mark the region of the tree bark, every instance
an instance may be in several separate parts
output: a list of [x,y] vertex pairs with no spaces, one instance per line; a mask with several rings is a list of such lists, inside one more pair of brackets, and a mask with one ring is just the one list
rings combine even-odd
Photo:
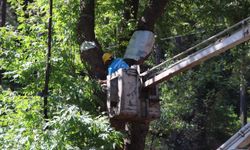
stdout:
[[144,15],[139,19],[138,24],[138,30],[148,30],[152,31],[154,30],[154,26],[158,18],[162,16],[165,7],[170,0],[150,0],[149,3],[144,12]]
[[[5,26],[6,18],[6,6],[7,0],[2,0],[0,4],[1,4],[1,12],[2,10],[1,14],[1,18],[0,27],[4,27]],[[5,71],[4,70],[0,70],[0,86],[2,83],[3,74]]]
[[81,0],[80,3],[80,20],[79,20],[77,32],[78,36],[78,42],[81,46],[84,42],[92,42],[94,45],[94,47],[85,50],[81,49],[81,59],[83,63],[86,67],[89,74],[92,78],[99,79],[105,79],[106,77],[105,69],[104,65],[102,61],[102,57],[103,53],[99,44],[96,38],[95,37],[94,29],[95,23],[95,0]]
[[[148,5],[145,10],[143,15],[139,20],[137,29],[140,30],[148,30],[152,31],[154,30],[154,26],[158,18],[163,14],[165,6],[169,0],[150,0]],[[145,141],[146,137],[149,127],[149,123],[131,123],[130,134],[129,138],[127,141],[129,142],[125,142],[125,149],[128,150],[135,150],[133,149],[140,150],[144,150],[145,146]]]
[[[89,67],[87,67],[88,72],[91,77],[97,79],[106,79],[106,75],[105,68],[102,62],[102,53],[101,48],[95,36],[94,30],[95,20],[95,16],[94,12],[95,6],[95,0],[80,0],[80,19],[78,24],[78,28],[77,32],[78,36],[78,43],[82,46],[85,42],[90,42],[94,43],[94,47],[87,49],[81,49],[81,59],[84,64],[88,64]],[[163,14],[165,6],[169,0],[150,0],[148,5],[145,10],[143,16],[139,19],[138,23],[137,30],[148,30],[153,31],[155,23],[159,17]],[[139,150],[143,150],[145,146],[145,141],[149,126],[148,122],[144,123],[129,123],[128,137],[125,141],[124,149],[128,150],[132,150],[136,149]],[[127,5],[129,5],[132,7],[126,7],[123,16],[126,21],[132,19],[136,19],[138,8],[139,0],[128,0],[123,2]]]
[[1,27],[5,26],[6,20],[6,6],[7,0],[2,0],[1,5],[2,12],[1,15],[1,25],[0,23]]
[[[89,41],[94,43],[96,47],[86,50],[82,50],[81,53],[81,59],[84,64],[88,64],[89,67],[87,67],[88,72],[90,76],[94,78],[105,79],[106,75],[103,63],[102,64],[101,58],[103,53],[101,49],[100,45],[95,37],[94,29],[95,21],[95,15],[94,11],[95,7],[95,0],[81,0],[80,3],[80,19],[78,24],[78,28],[77,32],[78,36],[78,42],[81,46],[83,42]],[[150,0],[150,1],[144,12],[144,15],[139,19],[138,24],[138,30],[152,30],[154,29],[154,25],[159,17],[163,14],[165,6],[169,0]],[[124,4],[128,4],[132,6],[132,8],[128,10],[130,11],[124,12],[124,17],[127,19],[134,18],[137,16],[138,4],[138,0],[134,1],[130,0],[124,2],[126,3]]]
[[149,126],[149,122],[144,122],[146,123],[132,123],[128,124],[128,137],[125,139],[124,144],[125,142],[124,150],[144,150],[145,146],[145,142],[146,136],[148,132]]

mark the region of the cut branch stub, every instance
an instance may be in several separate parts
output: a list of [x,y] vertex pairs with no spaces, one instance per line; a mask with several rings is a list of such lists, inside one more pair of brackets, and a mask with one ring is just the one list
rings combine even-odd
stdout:
[[81,13],[80,19],[78,23],[77,36],[78,34],[78,42],[80,46],[81,44],[81,59],[84,64],[88,64],[87,70],[89,74],[92,78],[105,79],[106,77],[106,73],[104,65],[102,61],[102,55],[103,53],[99,44],[95,37],[94,27],[95,25],[95,16],[94,12],[95,4],[95,0],[81,0],[80,3],[80,15]]
[[98,45],[97,41],[86,41],[81,44],[81,59],[82,61],[87,63],[88,65],[87,69],[89,74],[92,78],[102,79],[106,79],[106,74],[105,67],[102,61],[102,57],[103,53],[100,49],[99,44]]

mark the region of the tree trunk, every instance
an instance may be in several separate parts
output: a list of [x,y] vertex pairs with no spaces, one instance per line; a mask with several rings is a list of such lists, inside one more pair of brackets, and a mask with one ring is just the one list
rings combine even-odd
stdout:
[[[148,30],[152,31],[154,30],[154,26],[158,18],[163,14],[165,6],[169,0],[150,0],[149,3],[144,12],[144,14],[139,20],[137,29],[140,30]],[[129,135],[130,140],[126,140],[128,141],[125,148],[127,150],[135,150],[133,149],[140,150],[144,150],[145,145],[145,141],[146,137],[149,127],[149,123],[132,123],[131,126],[130,137]]]
[[[79,20],[77,32],[78,36],[78,42],[80,46],[81,44],[81,59],[83,63],[86,67],[90,76],[95,79],[106,79],[105,67],[102,61],[102,57],[103,53],[99,44],[96,38],[95,37],[94,29],[95,21],[95,0],[81,0],[80,3],[80,20]],[[83,48],[82,47],[84,43],[87,45],[91,42],[93,46],[85,49]]]
[[[0,27],[4,27],[5,26],[6,18],[6,6],[7,0],[2,0],[0,4],[1,4],[1,12],[2,10],[1,14],[1,18]],[[0,86],[2,83],[3,74],[5,71],[4,70],[0,70]]]
[[2,12],[1,13],[1,25],[0,23],[1,27],[5,26],[6,20],[6,6],[7,0],[2,0],[1,4],[1,8]]
[[145,142],[146,136],[148,132],[149,127],[149,123],[147,122],[143,123],[132,123],[128,124],[128,136],[124,141],[124,150],[144,150],[145,146]]
[[[95,7],[95,0],[80,0],[80,19],[78,24],[78,28],[77,32],[79,45],[81,45],[81,59],[84,64],[88,64],[87,70],[90,76],[95,79],[106,79],[106,74],[104,66],[102,62],[102,55],[103,53],[94,33],[95,17],[94,11]],[[164,11],[164,8],[169,0],[150,0],[149,3],[144,12],[144,15],[139,19],[137,29],[140,30],[148,30],[153,31],[156,20],[161,16]],[[129,133],[124,145],[125,145],[124,149],[128,150],[132,150],[136,149],[139,150],[143,150],[145,146],[145,140],[149,127],[149,123],[128,123],[129,128],[128,133]],[[125,7],[124,15],[124,19],[127,21],[131,19],[135,19],[137,15],[138,5],[139,0],[128,0],[124,1],[126,5],[130,5],[132,7]],[[84,46],[92,43],[92,47],[88,48],[84,48]]]
[[149,3],[144,12],[144,15],[139,19],[138,24],[138,30],[148,30],[152,31],[154,30],[154,26],[158,18],[161,17],[164,11],[164,9],[166,5],[170,0],[150,0]]

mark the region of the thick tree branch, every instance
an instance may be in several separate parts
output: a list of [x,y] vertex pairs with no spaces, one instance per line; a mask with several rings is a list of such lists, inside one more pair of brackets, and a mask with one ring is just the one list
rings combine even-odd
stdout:
[[90,76],[93,78],[105,79],[106,77],[105,68],[102,62],[102,55],[103,53],[99,44],[95,37],[94,29],[95,25],[95,0],[81,0],[80,3],[80,20],[79,20],[77,33],[78,35],[78,42],[81,46],[81,59],[84,63],[85,65],[87,62],[88,66],[87,69]]
[[78,27],[78,31],[81,31],[78,34],[78,39],[80,44],[84,41],[88,41],[93,40],[91,41],[95,40],[94,26],[95,22],[95,12],[94,14],[95,6],[95,0],[81,0],[80,3],[80,18]]
[[144,12],[144,15],[140,18],[138,22],[138,27],[136,27],[140,30],[148,30],[152,31],[154,30],[154,26],[158,18],[162,16],[165,7],[170,0],[150,0],[149,3]]
[[[0,3],[2,13],[1,11],[1,18],[0,27],[4,27],[5,26],[6,18],[6,6],[7,0],[2,0]],[[4,70],[0,70],[0,86],[2,83],[3,74],[5,71]]]
[[1,12],[2,16],[1,14],[1,22],[0,27],[1,27],[5,26],[6,18],[6,6],[7,0],[2,0],[1,5],[2,14]]
[[[79,23],[78,24],[78,29],[77,33],[78,35],[78,41],[81,46],[81,60],[89,65],[88,71],[90,75],[94,78],[99,78],[106,79],[105,69],[101,58],[103,53],[95,37],[94,29],[95,21],[94,6],[95,8],[95,0],[80,0],[81,4],[80,14],[81,14]],[[153,31],[156,20],[163,14],[165,6],[169,0],[150,0],[148,5],[144,12],[144,16],[139,19],[137,27],[138,30],[149,30]],[[130,123],[129,133],[129,137],[125,143],[125,149],[134,150],[132,149],[143,150],[144,148],[146,135],[148,131],[149,125],[148,123]],[[127,0],[123,2],[130,7],[125,7],[123,17],[126,23],[132,19],[136,20],[137,16],[139,0]],[[122,27],[127,27],[127,25],[122,23]],[[123,40],[120,37],[119,40]],[[121,32],[122,31],[120,27]]]
[[[154,26],[158,18],[161,17],[164,11],[164,9],[166,5],[169,0],[150,0],[148,5],[145,10],[143,16],[139,19],[137,29],[140,30],[148,30],[152,31],[154,30]],[[127,142],[125,142],[125,150],[131,150],[135,149],[139,150],[143,150],[145,146],[145,141],[146,137],[149,127],[149,123],[131,123],[130,133]]]

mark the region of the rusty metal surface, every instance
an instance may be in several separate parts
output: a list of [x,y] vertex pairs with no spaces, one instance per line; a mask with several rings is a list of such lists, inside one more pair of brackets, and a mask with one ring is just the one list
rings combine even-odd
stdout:
[[149,78],[145,81],[143,86],[146,87],[152,86],[160,83],[164,81],[168,80],[179,73],[198,65],[207,60],[224,52],[246,41],[250,40],[250,24],[249,24],[245,26],[244,26],[238,30],[234,31],[230,36],[227,36],[219,40],[200,50],[168,66],[167,68],[163,69],[157,73],[154,73],[154,76]]
[[107,105],[110,117],[135,118],[138,113],[139,107],[138,103],[139,95],[139,84],[140,84],[138,75],[137,70],[133,69],[119,69],[117,72],[107,77],[108,79],[107,85],[108,89],[108,94]]
[[250,149],[250,123],[247,124],[243,127],[227,141],[218,148],[217,150],[246,150]]
[[114,73],[114,74],[107,76],[107,105],[110,117],[126,121],[146,121],[156,119],[160,117],[160,106],[159,101],[154,101],[149,98],[151,96],[145,96],[142,94],[148,94],[141,91],[141,85],[139,75],[136,69],[130,69],[121,69]]

